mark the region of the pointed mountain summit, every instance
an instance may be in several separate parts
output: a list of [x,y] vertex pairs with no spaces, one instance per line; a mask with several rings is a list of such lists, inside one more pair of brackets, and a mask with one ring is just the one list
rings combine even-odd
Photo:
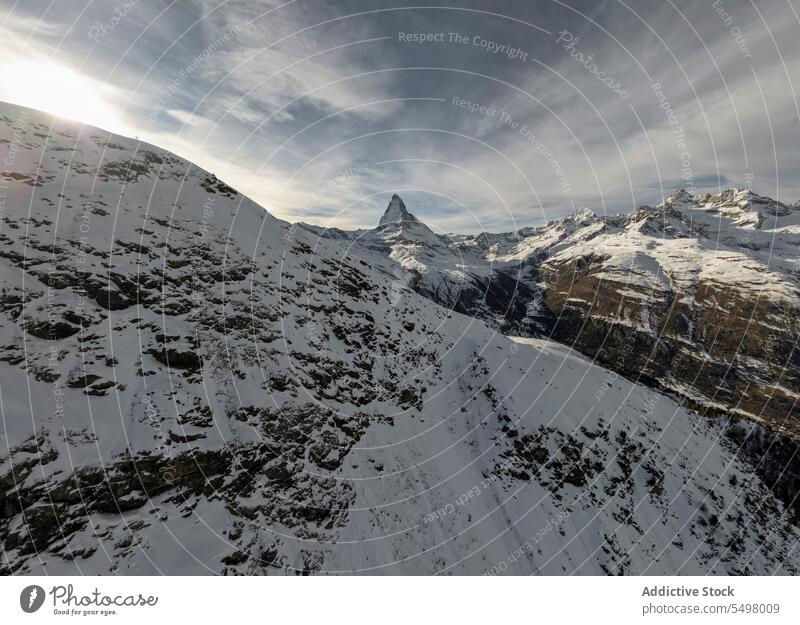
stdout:
[[393,194],[387,208],[379,222],[379,227],[398,224],[404,224],[408,222],[420,222],[417,218],[407,210],[403,201],[398,194]]
[[411,242],[417,245],[424,244],[431,246],[439,246],[443,244],[440,238],[425,224],[408,211],[403,201],[398,194],[394,194],[389,203],[374,232],[382,239],[389,240]]

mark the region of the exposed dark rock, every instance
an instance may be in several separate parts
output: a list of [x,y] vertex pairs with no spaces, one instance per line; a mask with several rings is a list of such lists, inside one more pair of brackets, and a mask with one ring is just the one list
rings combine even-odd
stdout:
[[26,331],[33,336],[41,339],[52,340],[65,339],[79,332],[81,329],[63,321],[57,321],[53,322],[47,321],[31,321],[26,326]]
[[197,370],[202,368],[202,359],[200,355],[194,351],[180,350],[169,347],[162,347],[164,348],[150,350],[149,353],[157,360],[163,364],[171,368],[193,370]]

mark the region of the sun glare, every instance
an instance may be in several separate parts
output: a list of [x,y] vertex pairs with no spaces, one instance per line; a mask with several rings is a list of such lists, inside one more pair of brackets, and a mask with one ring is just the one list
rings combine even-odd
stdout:
[[57,63],[39,61],[13,60],[5,67],[0,82],[0,100],[45,111],[55,115],[118,132],[123,132],[122,123],[113,106],[109,104],[104,94],[109,89],[105,84]]

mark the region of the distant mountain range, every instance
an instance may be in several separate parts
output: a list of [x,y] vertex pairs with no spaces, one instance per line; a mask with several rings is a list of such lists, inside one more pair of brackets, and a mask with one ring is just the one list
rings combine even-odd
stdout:
[[800,570],[793,456],[795,446],[797,210],[742,190],[694,199],[683,193],[629,215],[601,219],[586,209],[558,222],[507,234],[446,237],[434,234],[395,195],[376,229],[350,232],[282,222],[206,171],[156,147],[10,105],[0,105],[0,148],[7,154],[0,231],[0,570],[16,574],[306,574],[310,573],[413,574],[795,574]]
[[626,375],[689,399],[695,407],[743,416],[794,435],[799,431],[797,399],[800,392],[800,282],[800,209],[741,189],[731,189],[716,195],[692,195],[680,190],[655,207],[642,206],[631,214],[601,217],[586,208],[544,226],[500,234],[436,235],[407,211],[401,199],[395,195],[376,229],[349,232],[302,225],[319,236],[347,242],[349,253],[365,259],[428,298],[444,306],[482,320],[506,334],[553,338]]

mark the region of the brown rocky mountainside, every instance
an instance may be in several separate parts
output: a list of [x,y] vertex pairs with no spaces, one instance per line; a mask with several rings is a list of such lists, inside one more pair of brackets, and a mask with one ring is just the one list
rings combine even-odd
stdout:
[[797,399],[800,392],[800,308],[796,278],[799,212],[747,192],[726,192],[720,195],[691,198],[679,192],[656,208],[641,208],[618,227],[604,224],[595,235],[557,253],[540,265],[540,276],[547,286],[544,299],[553,336],[625,375],[688,398],[690,403],[710,415],[720,411],[749,418],[780,432],[795,435],[800,433]]

